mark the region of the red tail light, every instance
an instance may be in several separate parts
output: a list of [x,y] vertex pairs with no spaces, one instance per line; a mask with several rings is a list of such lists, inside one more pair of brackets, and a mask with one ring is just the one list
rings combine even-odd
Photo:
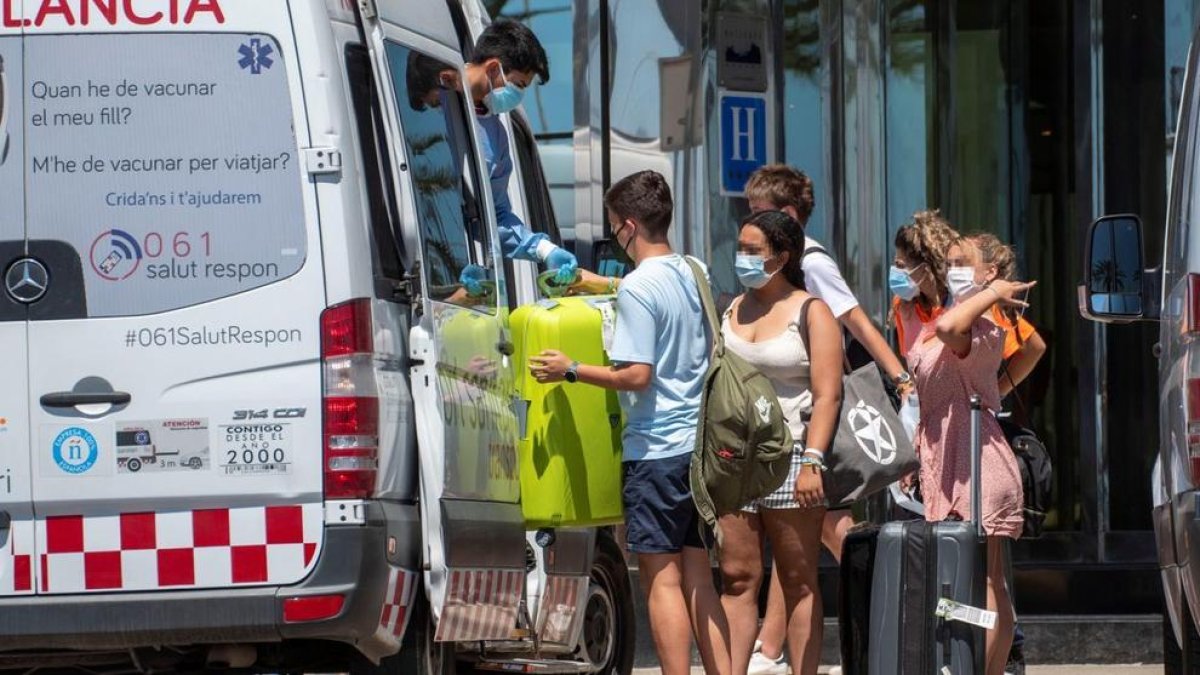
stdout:
[[1190,472],[1193,485],[1200,486],[1200,379],[1193,379],[1187,380],[1187,438]]
[[371,353],[373,349],[373,337],[370,300],[360,299],[328,308],[322,315],[322,354],[324,358],[362,353]]
[[373,331],[370,300],[359,299],[328,308],[322,315],[322,347],[324,374],[324,475],[325,495],[327,499],[369,498],[374,494],[378,470],[379,407],[373,364]]
[[338,615],[344,606],[345,599],[343,595],[329,595],[287,598],[283,604],[284,622],[291,623],[310,622],[332,618]]

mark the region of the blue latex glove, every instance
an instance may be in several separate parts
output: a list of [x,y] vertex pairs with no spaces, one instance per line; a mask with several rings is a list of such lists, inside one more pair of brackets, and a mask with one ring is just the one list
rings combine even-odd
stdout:
[[567,285],[575,282],[578,270],[578,262],[576,256],[561,247],[557,247],[544,258],[548,270],[556,270],[555,282],[561,285]]
[[488,281],[488,273],[486,269],[478,265],[468,264],[461,272],[459,281],[466,289],[469,295],[474,296],[483,296],[485,293],[483,282]]

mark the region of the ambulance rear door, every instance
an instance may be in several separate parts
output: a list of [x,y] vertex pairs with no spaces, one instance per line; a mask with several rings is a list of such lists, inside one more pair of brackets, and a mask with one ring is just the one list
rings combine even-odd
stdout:
[[296,583],[313,567],[323,541],[320,317],[325,301],[314,185],[301,160],[310,143],[296,47],[287,2],[124,3],[27,3],[18,125],[25,134],[24,153],[4,164],[24,161],[28,255],[48,270],[46,295],[29,304],[30,467],[38,547],[37,590],[46,594],[219,588]]

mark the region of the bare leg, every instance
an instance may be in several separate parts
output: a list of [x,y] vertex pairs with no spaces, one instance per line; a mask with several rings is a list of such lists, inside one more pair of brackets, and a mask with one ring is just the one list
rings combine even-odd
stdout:
[[642,553],[638,555],[642,586],[647,598],[651,632],[664,675],[686,675],[690,674],[691,652],[691,626],[683,589],[683,568],[682,555],[678,553],[662,554],[648,554]]
[[685,546],[683,550],[683,591],[688,603],[693,628],[704,669],[710,675],[732,675],[730,651],[730,628],[719,596],[713,584],[712,571],[708,553],[705,549]]
[[762,643],[761,650],[764,656],[773,660],[778,659],[783,652],[787,628],[787,615],[782,586],[780,584],[778,568],[773,560],[771,578],[769,584],[767,604],[761,626],[756,639]]
[[994,630],[987,631],[986,653],[987,675],[1003,675],[1012,643],[1015,617],[1008,590],[1005,569],[1005,542],[1003,537],[987,537],[987,608],[998,613],[997,624]]
[[854,522],[850,510],[845,509],[836,511],[827,511],[822,523],[821,542],[831,553],[837,562],[841,563],[841,555],[847,532],[853,526]]
[[[724,539],[721,551],[720,567],[724,583],[721,601],[729,623],[732,667],[734,673],[746,673],[749,664],[758,623],[758,595],[763,573],[762,548],[762,525],[758,514],[739,512],[721,517],[720,524]],[[783,610],[782,602],[779,611],[782,619]]]
[[821,533],[825,510],[821,509],[764,509],[762,513],[763,523],[775,553],[788,616],[787,646],[793,672],[799,675],[815,675],[819,666],[823,629],[823,606],[818,586],[818,569]]

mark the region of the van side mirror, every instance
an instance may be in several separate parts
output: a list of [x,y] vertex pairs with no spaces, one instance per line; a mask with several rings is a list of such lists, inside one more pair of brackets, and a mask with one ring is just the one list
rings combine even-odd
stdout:
[[1090,228],[1085,261],[1085,279],[1081,294],[1081,311],[1086,318],[1108,323],[1128,323],[1147,318],[1148,300],[1148,287],[1143,269],[1143,247],[1142,224],[1137,215],[1124,214],[1103,217],[1095,221]]
[[595,272],[602,276],[621,278],[629,271],[628,265],[617,253],[616,244],[610,239],[601,239],[593,242],[592,249],[592,257],[595,267]]

